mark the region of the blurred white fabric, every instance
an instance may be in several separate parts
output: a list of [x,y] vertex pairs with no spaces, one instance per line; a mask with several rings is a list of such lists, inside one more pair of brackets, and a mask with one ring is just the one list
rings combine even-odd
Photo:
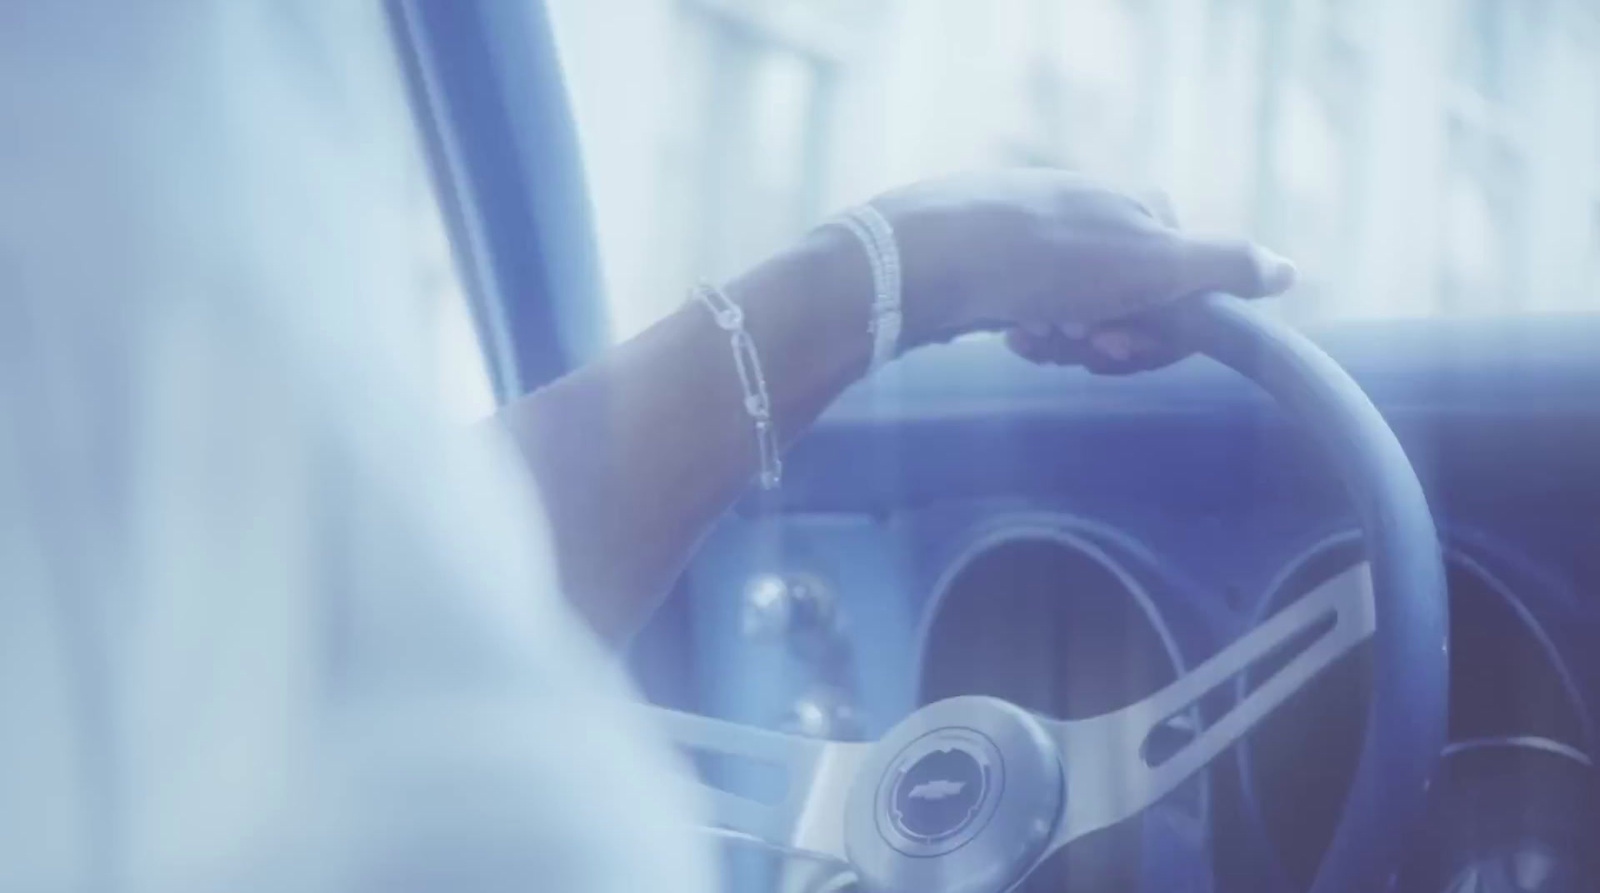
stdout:
[[622,893],[710,890],[709,865],[682,823],[688,798],[657,741],[625,709],[626,681],[561,601],[534,496],[507,444],[452,429],[437,417],[408,265],[406,190],[421,175],[379,4],[289,0],[176,0],[155,4],[38,1],[0,3],[0,891],[556,891]]

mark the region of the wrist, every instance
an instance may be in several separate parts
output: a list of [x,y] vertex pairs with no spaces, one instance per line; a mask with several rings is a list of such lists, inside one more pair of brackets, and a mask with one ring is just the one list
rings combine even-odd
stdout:
[[[897,223],[877,207],[878,200],[812,232],[800,247],[816,251],[820,261],[841,270],[852,269],[848,285],[827,292],[844,303],[834,308],[842,320],[852,320],[864,330],[873,362],[887,361],[927,342],[949,338],[947,333],[961,325],[947,280],[940,272],[936,256],[924,258],[917,252],[915,269],[907,270],[906,238]],[[923,227],[919,220],[909,226],[913,234]]]
[[837,393],[867,372],[873,343],[868,328],[874,281],[867,258],[848,232],[826,226],[807,234],[804,238],[729,282],[724,291],[745,310],[745,323],[765,365],[780,437],[790,441]]
[[901,269],[903,328],[900,345],[902,353],[929,343],[943,341],[979,326],[965,308],[965,295],[971,291],[956,275],[952,259],[960,256],[962,246],[955,230],[946,224],[950,216],[939,204],[920,200],[912,188],[882,195],[872,200],[871,205],[884,216],[893,230]]
[[[746,310],[746,324],[766,364],[781,436],[788,440],[796,426],[780,424],[785,417],[807,416],[868,371],[873,351],[875,280],[867,247],[846,227],[829,223],[812,230],[794,244],[726,284],[726,292]],[[902,267],[900,352],[974,328],[959,312],[958,290],[940,268],[941,238],[937,215],[908,211],[890,196],[873,202],[894,229]]]

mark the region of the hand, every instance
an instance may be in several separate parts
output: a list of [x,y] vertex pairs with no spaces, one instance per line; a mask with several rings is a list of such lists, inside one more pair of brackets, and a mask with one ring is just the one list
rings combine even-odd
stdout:
[[1010,347],[1025,357],[1041,362],[1082,364],[1097,372],[1128,372],[1162,365],[1179,357],[1149,323],[1147,314],[1170,302],[1203,291],[1223,291],[1250,298],[1280,293],[1294,283],[1295,269],[1290,262],[1248,241],[1198,238],[1181,233],[1161,201],[1148,204],[1077,175],[1040,168],[967,174],[925,182],[885,194],[872,202],[894,225],[903,261],[908,347],[976,329],[1007,330]]

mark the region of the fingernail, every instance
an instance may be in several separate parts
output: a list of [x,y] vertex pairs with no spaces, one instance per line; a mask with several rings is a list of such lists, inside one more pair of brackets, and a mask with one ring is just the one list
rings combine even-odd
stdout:
[[1267,292],[1275,294],[1286,290],[1292,286],[1296,280],[1298,272],[1293,262],[1267,249],[1257,246],[1254,250],[1256,262],[1263,286]]

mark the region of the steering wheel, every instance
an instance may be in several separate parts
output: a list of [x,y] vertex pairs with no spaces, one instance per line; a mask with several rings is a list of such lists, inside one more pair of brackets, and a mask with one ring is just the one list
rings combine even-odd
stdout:
[[[958,696],[919,708],[875,743],[817,741],[657,708],[648,708],[677,743],[686,749],[781,767],[788,785],[777,802],[763,802],[704,783],[716,828],[785,853],[846,863],[866,890],[888,893],[1001,893],[1014,887],[1052,852],[1142,812],[1211,762],[1328,666],[1370,636],[1374,647],[1374,682],[1362,756],[1340,822],[1311,888],[1313,893],[1382,890],[1399,865],[1408,834],[1424,814],[1428,786],[1445,743],[1448,676],[1446,583],[1439,545],[1422,489],[1393,432],[1352,379],[1308,339],[1229,295],[1209,294],[1173,307],[1162,319],[1176,343],[1212,357],[1257,383],[1320,442],[1357,507],[1369,558],[1280,611],[1178,680],[1146,699],[1098,717],[1066,721],[1037,716],[996,698]],[[1176,752],[1146,748],[1153,732],[1247,670],[1255,685]]]

